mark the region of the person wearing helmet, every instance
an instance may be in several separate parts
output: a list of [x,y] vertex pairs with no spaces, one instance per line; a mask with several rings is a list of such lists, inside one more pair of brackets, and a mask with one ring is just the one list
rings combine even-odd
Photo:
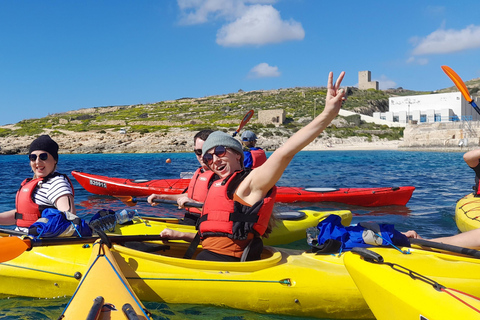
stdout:
[[254,169],[260,166],[266,162],[267,158],[265,152],[262,148],[256,147],[257,137],[252,131],[246,131],[242,132],[241,138],[243,147],[244,159],[244,167]]

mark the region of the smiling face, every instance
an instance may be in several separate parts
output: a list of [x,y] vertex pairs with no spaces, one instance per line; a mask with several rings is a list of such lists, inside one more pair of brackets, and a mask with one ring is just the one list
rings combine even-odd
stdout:
[[[33,154],[37,156],[35,161],[30,160],[30,164],[31,168],[34,173],[34,177],[37,178],[42,178],[54,172],[57,163],[53,156],[47,152],[42,150],[36,150],[30,153]],[[40,154],[41,154],[44,153],[48,154],[48,158],[45,160],[41,160],[40,158]]]
[[216,174],[222,178],[224,178],[228,176],[234,172],[242,169],[240,162],[242,156],[229,148],[227,148],[225,154],[221,156],[217,156],[214,151],[215,147],[207,151],[207,153],[212,154],[213,158],[212,162],[208,165],[210,169],[216,173]]
[[[194,149],[196,150],[200,150],[200,153],[202,149],[202,148],[205,141],[199,138],[197,138],[195,142]],[[203,162],[201,152],[200,154],[201,155],[195,154],[197,158],[198,161],[204,170],[209,170],[208,166]]]

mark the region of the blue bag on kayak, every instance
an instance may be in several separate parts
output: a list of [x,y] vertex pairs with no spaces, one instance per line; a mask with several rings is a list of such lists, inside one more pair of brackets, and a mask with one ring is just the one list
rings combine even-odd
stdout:
[[28,234],[37,238],[61,237],[76,236],[84,237],[85,236],[91,236],[92,232],[86,221],[69,212],[63,212],[53,208],[48,208],[42,211],[41,218],[31,225],[29,228]]
[[350,250],[355,247],[390,246],[405,246],[409,247],[410,243],[407,237],[400,232],[396,230],[392,224],[380,224],[368,222],[363,222],[359,223],[355,226],[350,226],[346,227],[341,224],[341,217],[336,215],[330,215],[319,223],[315,229],[316,234],[316,241],[310,241],[312,246],[312,251],[317,252],[319,251],[327,253],[346,251]]

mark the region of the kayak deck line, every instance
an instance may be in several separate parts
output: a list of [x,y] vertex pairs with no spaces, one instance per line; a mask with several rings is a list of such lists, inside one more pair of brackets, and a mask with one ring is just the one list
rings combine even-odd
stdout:
[[34,268],[15,265],[9,263],[3,262],[4,263],[0,263],[0,265],[8,266],[13,268],[17,268],[31,271],[35,271],[43,273],[61,276],[69,278],[74,278],[78,280],[79,279],[83,276],[82,275],[81,273],[77,271],[74,275],[71,275],[60,273],[48,271]]
[[205,279],[182,278],[170,278],[138,277],[125,277],[129,280],[154,280],[177,281],[186,281],[209,282],[226,282],[249,283],[266,283],[279,284],[288,286],[292,286],[292,282],[290,278],[279,280],[251,280],[245,279],[247,280],[233,279],[211,279],[203,278]]

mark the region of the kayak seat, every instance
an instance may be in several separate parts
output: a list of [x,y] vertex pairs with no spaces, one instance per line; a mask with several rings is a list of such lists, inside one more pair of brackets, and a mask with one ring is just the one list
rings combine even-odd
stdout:
[[244,250],[244,251],[241,257],[240,262],[251,261],[259,260],[261,259],[261,255],[263,251],[263,242],[261,238],[255,237],[250,242]]
[[131,241],[123,243],[125,244],[123,245],[128,248],[144,252],[151,253],[161,251],[165,252],[165,251],[170,249],[170,246],[168,245],[152,243],[143,242],[139,241]]

